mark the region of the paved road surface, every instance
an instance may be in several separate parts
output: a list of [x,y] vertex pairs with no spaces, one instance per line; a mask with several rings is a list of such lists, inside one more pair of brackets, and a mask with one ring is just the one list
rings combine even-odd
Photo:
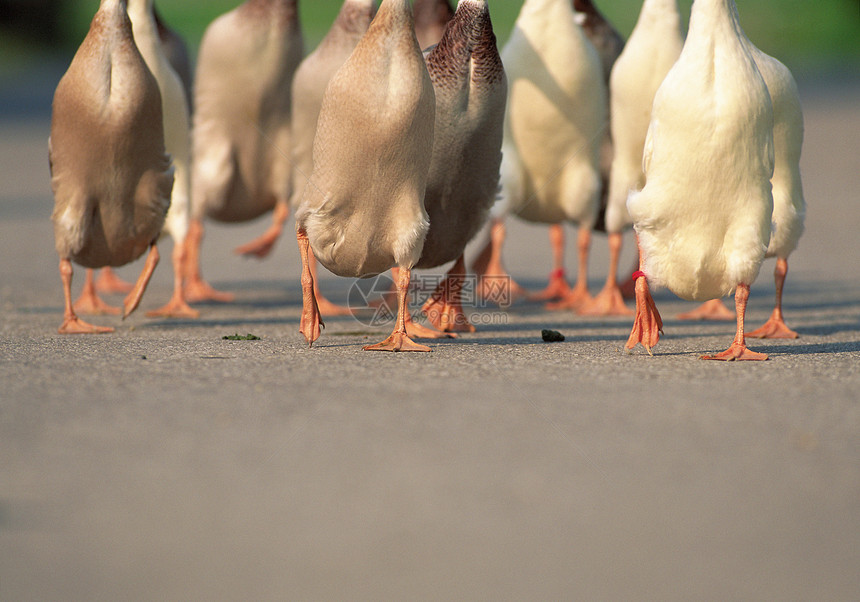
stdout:
[[[688,324],[671,317],[690,306],[663,292],[657,299],[666,319],[666,335],[653,356],[622,353],[630,321],[586,319],[522,303],[505,313],[480,308],[474,317],[488,324],[477,334],[435,344],[432,355],[373,355],[359,350],[388,332],[350,319],[331,319],[319,344],[308,350],[297,331],[300,306],[297,251],[288,237],[265,263],[238,259],[229,250],[262,230],[264,222],[240,227],[212,226],[205,244],[205,271],[218,287],[236,292],[239,301],[229,306],[204,306],[198,321],[156,321],[135,314],[125,325],[109,318],[94,321],[119,326],[116,334],[100,337],[57,336],[62,298],[51,231],[44,114],[0,121],[0,561],[0,600],[512,599],[777,599],[856,600],[860,589],[860,249],[859,85],[802,85],[807,124],[803,166],[809,209],[808,231],[791,263],[785,303],[788,320],[803,335],[799,341],[752,343],[772,357],[766,364],[701,363],[698,354],[725,349],[733,335],[733,324]],[[543,284],[550,265],[545,229],[511,222],[507,261],[517,279],[534,289]],[[752,290],[750,325],[765,320],[772,304],[771,261]],[[166,302],[171,284],[169,261],[163,262],[143,302],[144,311]],[[605,273],[605,239],[598,237],[592,267],[595,292]],[[350,282],[327,276],[322,287],[338,300],[346,296]],[[565,343],[544,344],[539,331],[549,326],[567,335]],[[232,343],[221,336],[253,332],[261,341]],[[140,263],[120,272],[133,279]]]

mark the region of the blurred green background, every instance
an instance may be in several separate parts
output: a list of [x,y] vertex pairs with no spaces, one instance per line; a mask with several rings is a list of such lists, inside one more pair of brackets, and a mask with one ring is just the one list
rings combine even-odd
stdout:
[[[765,51],[781,59],[800,74],[820,69],[855,70],[860,64],[860,3],[856,0],[737,0],[742,23],[752,41]],[[48,59],[68,62],[86,32],[91,18],[98,6],[98,0],[0,0],[0,75],[8,75]],[[220,14],[238,6],[241,0],[157,0],[157,5],[166,22],[185,36],[194,53],[207,25]],[[325,33],[340,7],[342,0],[304,0],[300,8],[307,49],[312,49]],[[634,26],[642,0],[596,0],[597,5],[626,37]],[[506,39],[522,3],[517,0],[488,0],[500,43]],[[687,21],[692,0],[679,0],[682,14]]]

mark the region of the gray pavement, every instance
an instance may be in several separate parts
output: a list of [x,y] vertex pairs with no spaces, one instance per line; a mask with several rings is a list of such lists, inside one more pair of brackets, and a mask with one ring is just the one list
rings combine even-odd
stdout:
[[[319,344],[309,350],[297,332],[301,301],[295,243],[287,237],[266,262],[241,260],[230,249],[260,232],[266,222],[236,227],[212,225],[204,246],[204,272],[216,285],[239,296],[234,305],[205,305],[198,321],[96,318],[92,321],[118,326],[116,334],[99,337],[60,337],[62,297],[49,217],[52,205],[46,163],[47,120],[43,114],[0,121],[0,591],[4,600],[525,599],[760,600],[856,600],[860,594],[860,242],[860,140],[860,85],[801,83],[807,126],[803,171],[809,210],[807,233],[791,262],[785,305],[788,320],[803,336],[797,341],[751,343],[772,357],[767,363],[706,363],[696,357],[728,347],[734,324],[689,324],[672,318],[691,305],[663,292],[656,298],[666,320],[666,335],[653,356],[622,353],[630,320],[594,320],[520,303],[506,312],[478,309],[481,332],[435,343],[432,355],[368,354],[360,345],[383,339],[390,327],[371,327],[349,318],[329,320]],[[516,278],[533,289],[543,285],[550,266],[546,229],[511,221],[506,260]],[[773,261],[769,261],[753,289],[748,323],[755,327],[771,312]],[[163,261],[143,302],[142,311],[165,303],[171,288],[170,262]],[[605,275],[605,238],[596,237],[591,287],[595,293]],[[328,275],[321,285],[336,300],[344,300],[351,283]],[[568,336],[564,344],[541,343],[540,329],[553,327]],[[261,341],[223,341],[222,335],[257,334]],[[120,272],[134,279],[140,262]]]

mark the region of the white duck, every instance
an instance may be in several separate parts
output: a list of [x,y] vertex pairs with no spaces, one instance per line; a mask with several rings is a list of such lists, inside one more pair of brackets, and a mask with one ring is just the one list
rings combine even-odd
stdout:
[[406,333],[405,319],[406,297],[412,268],[419,259],[429,224],[423,202],[433,147],[435,93],[414,33],[414,22],[409,0],[383,0],[376,17],[352,54],[329,83],[321,109],[313,152],[314,169],[296,217],[297,238],[303,262],[302,278],[304,305],[300,329],[310,344],[319,337],[321,322],[313,291],[313,280],[308,267],[309,246],[320,263],[336,274],[349,277],[368,277],[398,265],[398,316],[393,334],[381,344],[366,346],[366,350],[401,351],[431,351],[428,347],[414,343]]
[[[577,21],[582,27],[588,39],[594,46],[600,59],[604,81],[608,88],[611,70],[625,45],[624,39],[600,11],[591,0],[572,0]],[[564,224],[555,224],[549,228],[549,236],[552,249],[554,266],[549,279],[549,284],[544,291],[530,296],[535,300],[564,300],[571,291],[566,279],[564,265],[565,245]],[[614,152],[610,124],[606,123],[603,127],[605,131],[600,151],[601,203],[596,229],[603,230],[601,218],[605,216],[605,210],[609,176]],[[580,313],[604,313],[590,302],[580,307]],[[565,308],[567,302],[549,304],[548,308]]]
[[586,313],[604,315],[624,315],[628,313],[617,282],[623,231],[632,224],[626,205],[629,192],[642,189],[646,182],[642,168],[642,158],[646,135],[651,118],[651,109],[656,91],[680,55],[683,44],[680,16],[676,0],[644,0],[637,23],[611,73],[610,84],[611,129],[614,148],[614,155],[610,171],[606,216],[606,227],[609,238],[610,260],[606,283]]
[[490,244],[475,263],[475,270],[481,277],[483,295],[500,295],[495,301],[505,302],[520,292],[514,285],[508,295],[497,283],[510,281],[501,263],[500,247],[504,237],[503,217],[508,211],[528,221],[555,224],[565,220],[579,223],[578,247],[580,255],[578,281],[566,300],[569,305],[587,302],[587,263],[592,229],[597,219],[600,190],[599,156],[608,112],[606,92],[599,56],[577,22],[570,0],[526,0],[502,56],[509,82],[509,91],[502,164],[502,202],[495,206]]
[[438,43],[444,33],[446,25],[454,15],[454,11],[448,0],[415,0],[413,5],[416,35],[420,48],[425,49]]
[[234,296],[213,290],[201,277],[199,253],[203,235],[203,217],[207,216],[222,222],[234,223],[252,220],[269,211],[273,211],[272,225],[261,237],[236,249],[237,253],[262,257],[269,253],[278,239],[289,214],[289,200],[291,192],[291,86],[294,73],[302,59],[303,43],[298,18],[297,0],[248,0],[240,6],[216,19],[206,30],[200,48],[195,82],[193,195],[191,228],[189,236],[189,297],[194,300],[230,301]]
[[[292,84],[292,119],[291,132],[292,146],[291,150],[293,187],[290,204],[294,211],[298,208],[313,169],[313,146],[320,111],[326,88],[331,78],[349,57],[369,26],[376,12],[375,0],[344,0],[341,10],[326,36],[315,50],[302,61],[295,73]],[[314,280],[314,291],[321,314],[325,316],[350,314],[349,308],[338,306],[322,296],[318,284],[316,259],[309,254],[309,267]]]
[[65,315],[59,333],[105,333],[114,329],[90,325],[77,317],[71,301],[72,260],[87,267],[120,266],[137,259],[149,248],[149,254],[140,278],[125,300],[123,316],[128,316],[137,306],[159,259],[155,243],[164,224],[170,202],[173,174],[165,149],[161,102],[158,86],[135,44],[124,0],[102,0],[86,37],[54,94],[49,151],[55,206],[53,220],[65,300]]
[[154,317],[197,317],[200,313],[189,307],[185,299],[184,286],[185,239],[188,231],[189,211],[191,155],[188,104],[181,81],[167,60],[162,49],[153,12],[153,0],[128,0],[128,14],[132,23],[135,41],[146,63],[159,85],[164,119],[165,143],[167,151],[172,157],[175,170],[175,180],[171,198],[171,204],[164,227],[174,241],[173,257],[174,281],[174,292],[170,301],[163,307],[145,314]]
[[507,86],[504,68],[499,54],[486,0],[460,0],[455,14],[437,45],[427,52],[425,58],[436,95],[436,120],[432,162],[430,168],[424,205],[430,217],[430,227],[417,268],[432,268],[456,260],[445,279],[422,307],[432,325],[443,331],[475,331],[462,309],[461,299],[465,278],[464,248],[485,223],[498,191]]
[[748,47],[766,83],[773,102],[775,167],[772,180],[774,205],[772,218],[774,227],[766,257],[777,257],[775,270],[776,300],[774,309],[766,324],[746,335],[753,338],[797,338],[798,334],[787,327],[782,316],[782,295],[785,278],[788,270],[788,257],[796,248],[803,232],[806,209],[799,166],[804,134],[804,124],[798,89],[790,70],[778,60],[764,53],[748,42]]
[[[788,257],[796,248],[803,231],[806,210],[799,165],[804,133],[803,117],[796,83],[789,69],[778,60],[762,52],[747,40],[747,48],[755,61],[771,95],[774,112],[774,145],[775,161],[774,174],[772,179],[774,207],[773,218],[773,231],[766,257],[777,257],[775,270],[776,298],[775,308],[766,324],[745,336],[751,338],[797,338],[798,334],[785,325],[782,313],[782,294],[788,267]],[[680,319],[703,319],[712,320],[733,319],[736,315],[726,308],[721,299],[714,299],[689,312],[679,315]]]
[[638,232],[643,270],[636,274],[637,316],[626,348],[631,349],[641,342],[648,350],[656,344],[662,324],[648,289],[648,280],[668,288],[684,299],[705,300],[727,295],[735,290],[738,332],[729,350],[703,359],[736,360],[765,360],[768,356],[747,350],[744,333],[744,318],[750,285],[758,274],[770,237],[773,204],[770,180],[774,169],[772,104],[764,82],[748,50],[744,34],[738,22],[734,0],[694,0],[689,32],[682,54],[656,93],[643,159],[646,183],[641,192],[631,194],[627,206]]

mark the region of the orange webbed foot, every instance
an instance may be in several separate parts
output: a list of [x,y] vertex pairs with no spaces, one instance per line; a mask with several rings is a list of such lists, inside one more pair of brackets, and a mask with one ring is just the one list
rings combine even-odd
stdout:
[[559,301],[545,304],[545,308],[550,311],[563,310],[571,310],[578,311],[593,300],[592,296],[584,286],[577,286],[570,291],[564,298]]
[[280,236],[280,232],[273,234],[267,232],[260,237],[234,249],[234,253],[240,255],[248,257],[251,256],[261,259],[267,257],[273,249]]
[[114,332],[115,328],[96,326],[85,322],[76,317],[66,318],[63,323],[58,329],[58,333],[63,334],[105,334]]
[[771,316],[767,322],[761,327],[745,335],[749,338],[768,339],[795,339],[799,338],[799,334],[795,331],[791,330],[785,323],[782,318]]
[[475,328],[469,321],[462,307],[462,300],[465,283],[465,262],[461,256],[448,273],[445,278],[436,288],[432,294],[425,302],[421,310],[427,317],[429,322],[436,328],[443,332],[475,332]]
[[148,317],[171,318],[176,318],[195,319],[199,317],[200,313],[196,310],[192,308],[182,299],[173,298],[164,306],[158,309],[149,311],[144,314]]
[[121,312],[120,308],[109,305],[96,295],[93,289],[89,294],[88,295],[86,289],[74,304],[74,308],[75,312],[85,315],[119,315]]
[[632,330],[625,347],[630,351],[641,343],[648,353],[653,356],[652,349],[657,344],[663,331],[663,323],[649,289],[644,275],[636,278],[636,313]]
[[705,360],[732,361],[764,361],[768,359],[768,355],[749,350],[744,344],[734,342],[730,348],[723,352],[710,356],[701,356],[700,359]]
[[407,352],[432,352],[431,348],[414,342],[406,333],[394,331],[387,339],[380,343],[373,345],[364,346],[362,350],[369,351]]
[[235,294],[219,291],[214,288],[202,279],[189,279],[185,286],[185,297],[187,301],[193,303],[213,301],[220,303],[229,303],[235,301]]
[[734,321],[737,315],[725,305],[721,299],[714,299],[704,303],[697,308],[689,312],[682,313],[677,316],[678,319],[683,320],[718,321]]
[[527,298],[531,301],[553,301],[562,300],[570,294],[571,288],[566,279],[564,269],[559,269],[550,274],[548,286],[541,292],[529,294]]
[[317,292],[316,296],[319,313],[323,316],[329,317],[344,316],[350,316],[354,314],[349,307],[338,305],[329,300]]
[[451,303],[445,298],[434,293],[425,303],[422,308],[422,312],[426,315],[429,322],[436,328],[443,332],[467,332],[472,333],[476,331],[475,327],[469,322],[468,317],[463,310],[461,304],[457,303]]
[[101,270],[99,275],[95,282],[96,291],[106,294],[128,294],[132,290],[134,285],[123,280],[118,276],[114,270],[109,267],[106,267]]
[[620,289],[614,282],[606,285],[602,291],[589,302],[584,305],[579,311],[579,315],[590,316],[632,316],[636,314],[626,306]]

